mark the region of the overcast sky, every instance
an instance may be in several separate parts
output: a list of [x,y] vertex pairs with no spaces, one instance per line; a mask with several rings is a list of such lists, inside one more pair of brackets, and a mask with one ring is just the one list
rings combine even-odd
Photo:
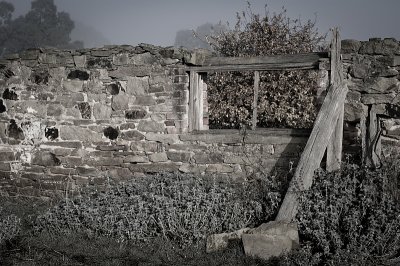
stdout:
[[[136,45],[140,43],[147,43],[164,46],[174,45],[176,31],[187,29],[194,29],[198,26],[207,22],[215,23],[228,21],[234,24],[236,12],[245,9],[247,5],[245,0],[55,0],[58,10],[68,12],[76,23],[87,32],[87,36],[93,35],[92,38],[98,38],[110,44],[127,44]],[[331,27],[340,26],[342,39],[349,39],[367,40],[372,37],[393,37],[400,41],[400,0],[250,0],[253,11],[264,14],[264,5],[268,4],[270,12],[279,12],[284,5],[290,18],[300,18],[304,21],[316,18],[318,29],[322,32],[327,32]],[[17,14],[25,14],[30,8],[31,0],[5,0],[15,5]],[[74,36],[82,36],[82,33],[78,34]]]

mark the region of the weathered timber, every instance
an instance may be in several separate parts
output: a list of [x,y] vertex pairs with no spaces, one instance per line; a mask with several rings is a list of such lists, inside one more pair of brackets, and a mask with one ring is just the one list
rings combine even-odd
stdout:
[[257,114],[258,96],[259,86],[260,80],[260,76],[259,71],[255,71],[254,74],[254,90],[253,109],[252,126],[252,130],[255,130],[257,125]]
[[[336,126],[327,147],[327,163],[326,168],[328,172],[331,172],[340,169],[342,154],[343,130],[344,104],[339,110],[338,120],[334,122]],[[330,84],[334,86],[342,83],[343,79],[343,69],[341,59],[341,44],[339,32],[336,27],[333,31],[333,36],[331,46],[331,64],[330,62],[331,70],[331,75]]]
[[203,80],[200,74],[191,70],[190,75],[190,80],[189,103],[189,107],[188,120],[189,132],[196,130],[202,130],[203,118]]
[[329,142],[335,126],[338,119],[340,110],[344,103],[348,89],[347,84],[343,83],[330,88],[315,121],[314,127],[304,150],[302,154],[294,175],[279,211],[276,221],[292,221],[297,213],[298,207],[298,193],[310,188],[312,183],[314,172],[319,166]]
[[306,54],[279,55],[252,57],[213,57],[206,60],[202,65],[192,67],[188,68],[192,71],[205,72],[241,71],[252,71],[285,70],[318,69],[321,60],[328,58],[328,53],[308,53]]

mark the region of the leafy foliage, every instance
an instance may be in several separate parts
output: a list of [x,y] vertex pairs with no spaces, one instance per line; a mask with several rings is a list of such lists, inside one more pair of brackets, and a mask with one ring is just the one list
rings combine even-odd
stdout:
[[400,240],[399,189],[398,185],[400,176],[400,170],[396,159],[391,162],[386,162],[385,166],[378,170],[374,171],[354,165],[345,165],[341,172],[331,173],[320,172],[311,189],[300,196],[300,206],[297,218],[303,239],[309,240],[313,255],[330,265],[381,265],[400,255]]
[[222,232],[236,230],[248,226],[257,224],[264,220],[265,214],[272,215],[276,210],[280,198],[273,188],[262,182],[258,184],[236,184],[232,185],[227,182],[219,183],[215,180],[208,180],[185,175],[162,174],[111,187],[107,192],[95,192],[87,193],[72,201],[66,201],[38,218],[36,226],[37,231],[46,231],[50,233],[59,234],[81,231],[88,235],[115,237],[121,241],[126,240],[146,241],[156,237],[162,237],[168,240],[172,240],[180,245],[184,246],[204,240],[207,235]]
[[5,241],[9,240],[16,236],[20,232],[21,228],[21,219],[15,215],[11,214],[11,215],[2,216],[2,208],[0,208],[0,244],[1,244]]
[[74,27],[74,23],[70,18],[69,14],[65,12],[58,12],[53,0],[34,0],[31,5],[31,10],[25,15],[12,20],[12,14],[14,10],[13,5],[4,1],[0,2],[0,9],[5,8],[0,13],[0,55],[14,53],[31,48],[50,46],[60,48],[80,48],[83,46],[81,42],[70,43],[70,34]]
[[[218,35],[208,37],[209,42],[216,52],[223,56],[241,57],[271,55],[305,53],[319,49],[324,37],[319,35],[315,27],[315,23],[309,20],[304,25],[301,21],[288,18],[284,8],[281,13],[271,15],[268,11],[263,17],[253,13],[249,4],[248,10],[237,14],[237,22],[233,30],[225,31]],[[258,127],[282,127],[305,128],[311,127],[316,115],[315,99],[317,75],[312,71],[276,71],[272,72],[261,72],[260,78],[261,82],[260,86]],[[238,128],[251,125],[251,120],[253,96],[253,73],[232,72],[228,73],[216,73],[208,79],[208,96],[210,119],[210,126],[214,128]]]

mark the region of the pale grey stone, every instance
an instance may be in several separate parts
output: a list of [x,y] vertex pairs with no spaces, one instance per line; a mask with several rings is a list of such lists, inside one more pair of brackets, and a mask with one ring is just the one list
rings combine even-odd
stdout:
[[214,252],[221,251],[227,248],[229,243],[229,241],[235,240],[239,240],[241,239],[243,234],[248,232],[251,228],[245,228],[229,233],[214,234],[207,237],[206,244],[206,252],[209,253]]

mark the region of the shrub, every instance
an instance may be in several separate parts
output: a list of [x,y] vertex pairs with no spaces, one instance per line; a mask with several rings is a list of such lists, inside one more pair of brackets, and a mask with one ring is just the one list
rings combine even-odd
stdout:
[[10,240],[19,234],[19,233],[21,229],[21,219],[17,217],[18,216],[12,214],[10,215],[3,216],[2,212],[2,208],[0,206],[0,244],[1,244],[5,241]]
[[398,160],[385,163],[384,167],[375,171],[355,165],[344,165],[342,171],[333,173],[319,172],[311,189],[301,195],[299,211],[297,217],[302,238],[310,241],[314,257],[318,255],[327,265],[381,265],[400,255],[400,221],[398,195],[399,190],[397,186],[400,176],[399,166],[397,164]]
[[[319,35],[315,27],[315,23],[309,20],[304,25],[301,21],[288,18],[284,8],[281,13],[269,14],[267,10],[264,17],[253,13],[249,4],[248,10],[237,14],[237,22],[233,30],[223,31],[218,35],[209,37],[208,41],[217,53],[223,56],[232,56],[241,57],[286,54],[306,53],[319,49],[324,37]],[[317,77],[316,72],[310,71],[274,71],[260,73],[260,87],[258,109],[258,126],[265,127],[277,127],[310,128],[316,116],[315,97],[316,97]],[[251,125],[251,120],[253,97],[253,72],[231,72],[227,73],[216,73],[208,78],[208,98],[210,118],[210,127],[215,128],[238,128]]]
[[37,232],[45,230],[51,233],[58,234],[80,231],[90,235],[117,237],[120,241],[129,240],[145,241],[160,236],[178,243],[183,246],[204,240],[207,235],[220,232],[236,230],[247,226],[256,225],[275,213],[280,197],[278,192],[273,192],[274,188],[260,181],[256,184],[231,184],[227,182],[218,182],[214,179],[197,178],[187,175],[161,174],[110,187],[106,192],[90,191],[73,200],[65,200],[60,204],[43,215],[38,217],[35,228]]

